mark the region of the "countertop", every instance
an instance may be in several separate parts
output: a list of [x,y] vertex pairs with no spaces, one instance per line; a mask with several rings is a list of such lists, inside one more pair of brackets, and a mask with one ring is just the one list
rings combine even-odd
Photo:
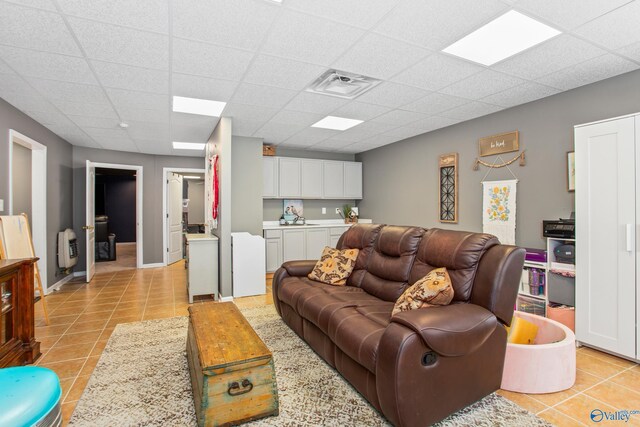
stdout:
[[187,233],[185,238],[189,241],[217,241],[218,237],[209,234],[203,233],[197,234],[199,233]]
[[[308,220],[308,223],[304,225],[280,225],[278,221],[263,221],[263,230],[286,229],[300,229],[323,228],[346,227],[353,225],[354,224],[347,224],[342,220]],[[372,219],[359,219],[358,222],[361,223],[372,223]]]

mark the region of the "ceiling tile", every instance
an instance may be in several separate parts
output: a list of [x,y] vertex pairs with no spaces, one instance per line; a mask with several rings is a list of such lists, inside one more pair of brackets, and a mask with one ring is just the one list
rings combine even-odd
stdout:
[[85,59],[49,53],[32,51],[4,46],[0,46],[0,57],[10,65],[17,72],[24,76],[79,83],[92,84],[97,84],[97,83]]
[[286,110],[281,110],[270,120],[275,123],[286,124],[298,125],[306,127],[310,126],[325,117],[324,115],[311,113],[302,112]]
[[234,118],[232,128],[233,135],[250,137],[263,126],[266,122],[260,121],[245,120],[241,118]]
[[[203,124],[196,126],[188,126],[172,125],[171,130],[171,138],[173,141],[196,142],[206,142],[213,131],[215,127],[215,123],[213,124]],[[235,128],[235,121],[234,126]]]
[[501,107],[481,102],[475,102],[475,101],[441,113],[442,116],[455,119],[464,120],[469,120],[495,112],[504,109]]
[[228,102],[238,86],[238,82],[226,80],[221,80],[176,73],[172,73],[172,95],[214,100]]
[[168,123],[170,119],[170,115],[169,111],[151,110],[120,106],[116,108],[119,115],[125,122],[134,121],[152,123],[158,123],[163,124]]
[[315,150],[328,150],[335,151],[333,150],[343,149],[352,144],[356,143],[358,141],[349,141],[330,138],[317,143],[309,148]]
[[436,116],[432,116],[407,124],[413,128],[422,130],[423,132],[427,132],[446,127],[454,124],[459,122],[459,120]]
[[56,0],[65,14],[129,27],[137,29],[164,33],[168,33],[169,13],[169,9],[167,0],[110,0],[106,1],[86,0]]
[[139,152],[139,151],[133,140],[127,137],[125,138],[94,138],[94,140],[103,146],[104,149],[108,150],[128,152]]
[[286,107],[289,110],[305,112],[326,115],[349,102],[345,99],[329,96],[306,92],[301,92],[289,102]]
[[381,79],[387,79],[410,66],[429,54],[427,50],[379,35],[370,33],[361,39],[342,55],[332,66],[337,69]]
[[402,109],[424,113],[430,115],[436,114],[470,102],[466,99],[439,93],[431,93],[416,101],[403,106]]
[[526,103],[558,93],[560,91],[551,87],[531,82],[526,82],[523,84],[489,96],[482,99],[482,101],[488,103],[504,107],[510,107]]
[[339,133],[339,131],[330,130],[326,129],[314,128],[307,128],[286,140],[283,144],[287,145],[300,146],[310,146],[333,136]]
[[306,0],[286,0],[286,7],[335,21],[362,28],[369,29],[395,6],[395,3],[387,0],[351,0],[347,1],[339,0],[310,1]]
[[356,101],[352,101],[332,112],[332,115],[348,118],[362,120],[368,120],[390,111],[390,108]]
[[173,0],[173,35],[178,37],[215,43],[219,45],[235,47],[252,50],[256,50],[264,39],[271,24],[280,8],[274,4],[265,1],[259,2],[252,0],[235,0],[231,1],[219,0],[198,1],[186,0]]
[[291,60],[264,55],[257,55],[247,71],[244,80],[245,82],[280,87],[293,90],[302,90],[326,70],[324,67]]
[[75,102],[86,102],[98,104],[107,104],[109,101],[105,95],[102,88],[97,85],[80,84],[65,82],[50,80],[31,78],[27,78],[28,82],[40,93],[45,97],[52,100],[54,99],[59,100]]
[[406,0],[396,8],[379,24],[375,27],[373,31],[406,41],[434,50],[440,50],[483,25],[507,10],[508,6],[503,2],[496,0],[486,0],[478,2],[463,0]]
[[52,100],[51,102],[59,108],[62,113],[73,115],[80,115],[89,117],[110,118],[116,118],[118,117],[112,106],[109,104],[96,104],[85,102],[75,102],[60,100]]
[[169,46],[169,38],[165,35],[141,31],[108,24],[99,23],[76,18],[69,18],[69,23],[84,50],[88,58],[117,63],[163,70],[168,70]]
[[342,132],[337,133],[333,138],[334,139],[349,141],[358,141],[378,135],[391,130],[397,128],[398,124],[381,123],[369,121]]
[[160,94],[132,91],[128,90],[107,88],[105,90],[116,108],[120,107],[127,108],[135,108],[151,110],[169,111],[171,105],[169,96]]
[[291,124],[277,123],[272,120],[254,132],[252,136],[264,138],[265,142],[275,143],[279,143],[285,140],[304,129],[307,126],[296,124]]
[[0,2],[0,38],[2,44],[48,52],[80,56],[81,53],[71,34],[67,28],[61,16],[55,13],[23,7],[8,3]]
[[231,101],[235,103],[263,106],[275,108],[281,108],[289,102],[297,93],[296,91],[268,86],[257,85],[245,83],[241,83],[238,87]]
[[255,106],[242,104],[228,103],[223,112],[223,117],[236,117],[251,121],[267,123],[278,111],[278,109],[259,106]]
[[640,68],[638,64],[627,60],[619,56],[608,53],[604,55],[584,62],[541,78],[536,81],[562,90],[567,90],[605,79]]
[[169,86],[168,72],[135,67],[124,65],[98,61],[93,60],[92,64],[98,78],[103,86],[113,88],[142,91],[163,94],[167,94]]
[[423,114],[415,112],[400,110],[394,110],[377,117],[372,120],[373,122],[377,122],[389,124],[393,124],[397,126],[402,126],[420,119],[426,118],[427,117]]
[[363,34],[362,30],[323,19],[290,11],[285,9],[281,13],[271,30],[261,50],[265,53],[321,65],[328,65],[334,61]]
[[587,39],[611,49],[618,49],[633,43],[640,41],[640,31],[638,31],[638,24],[640,21],[640,2],[636,1],[632,1],[621,7],[580,27],[575,30],[575,33],[584,37]]
[[358,97],[358,101],[367,103],[395,108],[399,107],[417,100],[428,94],[428,92],[417,88],[389,82],[382,82],[382,83]]
[[129,138],[125,130],[121,129],[108,129],[98,128],[84,127],[81,129],[98,142],[101,138],[103,140],[111,138],[114,139],[129,139]]
[[14,92],[18,95],[24,95],[34,97],[38,97],[41,95],[33,89],[25,79],[18,75],[14,74],[2,74],[0,77],[0,93],[5,94],[9,92]]
[[640,42],[636,42],[622,48],[617,51],[618,54],[623,55],[629,58],[638,62],[640,62]]
[[[0,97],[13,106],[23,112],[55,112],[55,110],[50,103],[40,96],[29,96],[18,92],[8,91],[10,92],[0,91]],[[56,123],[52,121],[48,121],[47,123],[40,122],[43,124]]]
[[476,100],[524,83],[522,79],[490,70],[485,70],[444,88],[440,92],[450,95]]
[[531,80],[603,54],[605,51],[591,44],[578,39],[569,35],[563,34],[504,61],[492,67],[496,70]]
[[387,136],[391,136],[399,139],[406,139],[418,135],[425,133],[423,130],[406,126],[405,126],[387,132],[383,135]]
[[81,127],[101,128],[110,129],[116,129],[121,121],[117,118],[105,118],[71,115],[67,115],[74,123]]
[[560,2],[553,0],[520,0],[516,3],[518,8],[534,14],[564,29],[572,29],[619,7],[624,4],[629,2],[629,0],[564,0]]
[[6,2],[40,9],[51,11],[56,11],[55,5],[53,4],[51,0],[5,0]]
[[436,53],[426,58],[393,78],[392,80],[396,82],[418,87],[429,90],[437,90],[484,70],[486,68],[444,54]]
[[172,70],[175,72],[230,80],[240,80],[245,72],[254,54],[248,52],[230,48],[216,46],[209,44],[181,39],[173,38],[173,66]]
[[41,124],[46,125],[73,125],[74,123],[69,120],[66,115],[61,113],[57,110],[52,107],[48,107],[37,111],[23,111],[28,115]]
[[147,141],[149,140],[141,140],[137,139],[133,141],[138,147],[141,153],[159,155],[186,156],[186,155],[177,151],[172,149],[170,142],[159,141],[155,140]]
[[156,123],[151,123],[132,121],[128,121],[129,126],[126,130],[127,134],[134,140],[153,140],[158,141],[169,140],[171,135],[169,123],[164,123],[160,124]]
[[76,134],[57,134],[71,144],[77,146],[92,148],[102,148],[102,146],[100,145],[87,135],[83,133]]
[[13,70],[9,67],[9,65],[5,63],[1,58],[0,60],[0,74],[15,74]]

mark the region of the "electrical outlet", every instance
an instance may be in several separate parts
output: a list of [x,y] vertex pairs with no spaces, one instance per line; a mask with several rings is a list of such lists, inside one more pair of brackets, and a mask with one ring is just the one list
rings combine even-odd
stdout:
[[339,208],[335,208],[335,213],[339,215],[340,213],[341,215],[341,209]]
[[322,207],[322,214],[325,215],[326,213],[326,207]]

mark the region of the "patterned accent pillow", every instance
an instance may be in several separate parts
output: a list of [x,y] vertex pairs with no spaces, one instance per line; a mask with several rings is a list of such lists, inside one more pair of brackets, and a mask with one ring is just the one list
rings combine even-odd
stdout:
[[402,311],[406,311],[439,305],[447,305],[453,300],[454,292],[450,277],[445,267],[432,270],[427,275],[420,279],[405,291],[395,303],[392,316]]
[[344,286],[347,280],[354,268],[359,253],[359,249],[350,249],[340,250],[328,247],[325,247],[320,259],[316,264],[313,270],[308,276],[309,279],[336,286]]

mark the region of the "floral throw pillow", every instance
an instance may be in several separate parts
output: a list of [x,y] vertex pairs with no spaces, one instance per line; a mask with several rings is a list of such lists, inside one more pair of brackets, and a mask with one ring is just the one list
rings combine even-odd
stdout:
[[437,268],[428,273],[426,276],[420,279],[405,291],[395,303],[392,316],[402,311],[406,311],[439,305],[447,305],[453,300],[454,292],[449,274],[445,268]]
[[344,286],[348,278],[354,269],[359,250],[357,249],[350,249],[340,250],[328,247],[325,247],[321,257],[308,277],[310,279],[324,283],[337,286]]

